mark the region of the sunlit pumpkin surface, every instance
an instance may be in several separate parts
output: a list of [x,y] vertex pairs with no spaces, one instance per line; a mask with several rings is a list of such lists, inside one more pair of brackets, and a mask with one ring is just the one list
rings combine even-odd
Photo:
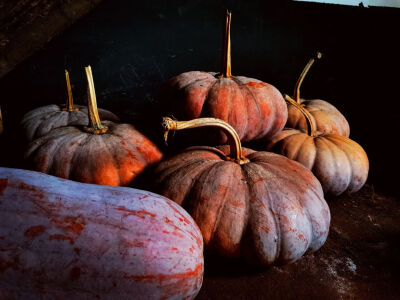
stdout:
[[46,135],[30,143],[25,153],[25,158],[29,166],[34,170],[64,178],[87,183],[94,183],[104,185],[127,185],[149,165],[161,160],[162,154],[154,144],[129,124],[118,124],[104,120],[103,124],[108,126],[108,131],[103,134],[93,134],[85,132],[82,127],[75,127],[71,126],[55,129]]

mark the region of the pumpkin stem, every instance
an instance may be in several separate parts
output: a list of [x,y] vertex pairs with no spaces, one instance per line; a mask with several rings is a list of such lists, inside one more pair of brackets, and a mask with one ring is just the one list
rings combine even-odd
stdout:
[[294,106],[303,114],[306,119],[308,127],[307,133],[311,136],[313,137],[316,136],[316,129],[314,121],[313,123],[313,118],[309,111],[305,109],[302,105],[298,103],[293,99],[289,96],[285,94],[284,97],[286,101]]
[[226,13],[226,17],[225,24],[223,31],[223,38],[222,57],[222,61],[221,72],[219,76],[219,78],[232,78],[231,69],[231,41],[230,37],[231,21],[231,13],[227,9]]
[[230,153],[229,157],[224,157],[228,160],[231,160],[236,162],[242,164],[249,162],[249,160],[243,156],[241,144],[240,139],[234,128],[227,123],[219,119],[215,118],[199,118],[187,121],[177,121],[172,119],[168,117],[164,117],[163,120],[162,125],[164,129],[164,138],[166,143],[168,136],[168,132],[171,130],[180,130],[201,127],[217,127],[223,130],[227,135],[230,146]]
[[74,107],[72,91],[70,81],[69,74],[67,70],[65,70],[65,76],[66,80],[68,97],[66,103],[66,107],[61,110],[70,112],[79,110],[79,108],[75,107]]
[[305,67],[302,72],[296,83],[294,91],[294,95],[293,97],[298,104],[300,104],[300,88],[304,79],[308,72],[311,67],[315,61],[316,59],[320,59],[322,57],[322,53],[321,52],[317,52],[316,56],[310,59]]
[[85,67],[86,76],[88,85],[87,89],[88,97],[88,108],[89,122],[89,126],[85,127],[85,131],[94,134],[102,134],[108,131],[108,127],[101,124],[101,122],[98,111],[95,91],[94,84],[91,67]]

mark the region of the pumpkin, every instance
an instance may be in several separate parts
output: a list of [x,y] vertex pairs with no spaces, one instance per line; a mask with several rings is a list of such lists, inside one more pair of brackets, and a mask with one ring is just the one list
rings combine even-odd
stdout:
[[35,172],[16,169],[0,168],[0,299],[110,299],[193,299],[201,288],[203,275],[203,245],[201,233],[191,217],[180,207],[168,199],[146,191],[120,187],[111,187],[78,183]]
[[228,257],[243,257],[252,263],[259,265],[268,265],[276,263],[289,263],[298,259],[307,251],[315,251],[323,245],[327,237],[330,223],[330,212],[320,184],[314,175],[302,165],[276,153],[258,152],[241,147],[239,136],[231,126],[221,120],[213,118],[202,118],[189,121],[175,121],[169,118],[164,118],[165,137],[167,138],[169,130],[178,130],[203,126],[215,126],[224,130],[229,138],[230,146],[208,147],[191,147],[179,154],[161,162],[155,170],[154,182],[156,191],[183,206],[192,216],[201,230],[206,250],[217,255]]
[[86,127],[78,126],[67,126],[54,129],[44,136],[35,140],[29,144],[25,153],[25,158],[29,167],[34,170],[64,178],[87,183],[94,183],[104,185],[127,185],[148,166],[161,160],[162,154],[156,146],[130,124],[119,124],[109,121],[101,122],[97,110],[96,98],[90,65],[86,70],[88,85],[88,106],[90,126]]
[[307,130],[307,120],[296,106],[300,106],[306,109],[311,115],[311,119],[317,130],[323,133],[333,133],[349,137],[350,133],[350,127],[345,117],[330,103],[319,99],[310,100],[300,99],[300,88],[304,79],[315,60],[321,58],[322,54],[318,52],[316,58],[311,58],[301,74],[295,86],[293,99],[296,101],[288,102],[288,117],[286,127],[302,130]]
[[[220,73],[196,71],[185,72],[168,80],[161,88],[159,94],[160,102],[165,106],[164,111],[179,119],[187,120],[202,117],[212,117],[221,119],[234,127],[242,141],[247,141],[263,139],[271,136],[283,129],[287,119],[287,108],[281,93],[272,85],[259,80],[242,76],[231,76],[231,45],[230,41],[231,13],[227,11],[224,32],[222,63],[222,69]],[[216,143],[221,144],[226,143],[227,137],[220,131],[212,140]],[[210,138],[210,130],[207,137]]]
[[[333,195],[339,195],[345,192],[356,192],[364,185],[368,177],[369,163],[367,155],[362,147],[354,141],[344,136],[332,133],[328,134],[317,131],[311,115],[304,107],[295,105],[308,121],[308,131],[292,129],[285,129],[272,138],[267,146],[267,150],[281,154],[299,162],[312,171],[321,183],[325,193]],[[285,96],[288,101],[295,102],[291,97]]]
[[[65,72],[68,96],[65,106],[53,104],[37,108],[25,114],[21,122],[21,125],[25,134],[26,140],[29,142],[40,137],[45,135],[53,129],[71,125],[79,125],[84,126],[89,123],[87,106],[74,105],[72,91],[68,71]],[[115,121],[119,121],[119,118],[110,111],[99,109],[98,111],[101,118],[106,120]]]

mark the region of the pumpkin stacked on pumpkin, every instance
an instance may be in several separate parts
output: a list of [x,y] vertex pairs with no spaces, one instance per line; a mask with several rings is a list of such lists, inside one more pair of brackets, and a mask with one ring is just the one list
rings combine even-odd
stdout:
[[98,112],[92,72],[90,66],[85,68],[88,87],[88,116],[89,126],[65,126],[54,129],[29,144],[25,153],[25,158],[32,169],[38,171],[64,178],[86,183],[92,183],[104,185],[127,185],[148,166],[161,160],[162,154],[156,146],[130,124],[122,124],[109,121],[101,121]]
[[[159,163],[153,174],[154,190],[169,198],[186,209],[196,222],[202,234],[206,250],[227,257],[243,257],[252,263],[263,265],[294,262],[308,251],[316,251],[323,245],[329,232],[330,212],[324,197],[324,192],[336,195],[345,191],[354,192],[361,188],[368,176],[368,159],[363,149],[348,138],[349,128],[347,121],[333,106],[321,100],[304,101],[300,99],[300,85],[315,59],[310,60],[296,84],[294,99],[282,95],[275,87],[259,80],[231,74],[230,40],[231,13],[227,12],[225,21],[222,69],[220,74],[195,71],[183,73],[167,81],[162,88],[163,102],[175,116],[188,121],[180,121],[163,118],[165,142],[170,131],[202,127],[214,127],[219,129],[219,143],[226,145],[216,147],[202,146],[191,147]],[[27,114],[22,123],[26,130],[28,139],[34,139],[28,146],[25,157],[33,169],[67,179],[104,185],[127,185],[150,164],[158,163],[162,156],[158,148],[131,125],[114,123],[116,117],[112,113],[102,112],[112,120],[101,122],[97,106],[91,67],[87,67],[88,101],[87,116],[77,117],[67,72],[66,76],[69,96],[65,112],[56,107],[42,108]],[[69,202],[68,195],[58,191],[62,204],[59,211],[54,209],[56,195],[54,190],[35,181],[33,175],[57,186],[66,184],[58,179],[27,173],[0,170],[8,174],[7,179],[13,184],[6,191],[5,197],[11,197],[18,182],[29,187],[27,197],[33,197],[39,208],[49,204],[51,213],[61,219],[71,218],[63,205],[70,206],[78,216],[88,213],[97,225],[99,215],[110,209],[122,212],[120,218],[139,217],[137,225],[147,223],[150,237],[164,241],[161,220],[189,238],[199,241],[190,252],[175,247],[168,250],[168,254],[175,259],[171,249],[185,252],[185,260],[197,264],[193,270],[187,271],[185,280],[187,289],[180,290],[174,285],[174,295],[194,297],[200,288],[203,270],[201,250],[202,244],[195,224],[176,207],[163,198],[155,200],[155,195],[145,194],[143,198],[134,196],[134,203],[131,208],[126,198],[133,192],[126,189],[86,186],[74,183],[67,184],[103,197],[116,197],[112,203],[93,200],[90,208],[81,195],[82,204]],[[269,140],[268,148],[284,155],[242,148],[240,141]],[[134,235],[120,240],[117,231],[116,242],[125,244],[122,248],[128,251],[133,245],[146,243]],[[185,231],[175,220],[176,214],[186,223],[191,225],[192,232]],[[145,275],[125,274],[124,278],[136,282]],[[49,192],[45,199],[35,192],[38,188]],[[283,129],[285,124],[299,129]],[[20,281],[22,274],[12,274]],[[49,226],[60,227],[57,222]],[[111,223],[119,217],[112,216]]]

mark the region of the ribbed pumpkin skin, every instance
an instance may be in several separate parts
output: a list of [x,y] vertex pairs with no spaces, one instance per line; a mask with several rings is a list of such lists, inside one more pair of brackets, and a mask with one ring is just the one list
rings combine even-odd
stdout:
[[[186,120],[202,117],[212,117],[220,119],[230,124],[236,131],[242,141],[258,140],[270,137],[283,129],[287,119],[287,108],[281,93],[271,85],[256,79],[239,76],[235,76],[231,79],[225,78],[217,78],[215,73],[209,72],[194,71],[181,74],[168,80],[161,89],[159,97],[167,112],[179,119]],[[223,144],[227,141],[225,134],[221,133],[218,143]]]
[[[22,127],[28,142],[43,136],[53,129],[66,126],[85,126],[89,125],[88,110],[86,106],[74,105],[78,110],[70,112],[61,110],[63,109],[58,105],[49,105],[37,108],[25,114],[21,122]],[[111,112],[103,109],[98,109],[99,115],[102,120],[106,120],[118,122],[119,118]]]
[[[344,136],[349,138],[350,132],[350,128],[348,123],[345,117],[331,104],[323,100],[316,99],[314,100],[309,100],[299,99],[304,108],[310,112],[314,119],[317,130],[323,133],[330,134],[330,133]],[[288,104],[288,119],[285,127],[292,128],[302,130],[307,130],[307,122],[304,116],[297,108],[290,104]]]
[[[155,190],[184,207],[196,221],[202,233],[206,249],[214,251],[223,256],[232,257],[244,256],[250,262],[262,265],[268,265],[276,263],[290,263],[300,258],[307,250],[315,251],[323,245],[328,235],[330,220],[330,211],[323,197],[321,185],[310,171],[298,163],[276,154],[265,152],[255,152],[249,149],[243,148],[243,153],[251,161],[241,165],[234,162],[223,160],[215,148],[205,147],[192,147],[177,155],[160,163],[155,171]],[[231,151],[226,145],[217,148],[226,155]]]
[[52,175],[81,182],[105,185],[127,185],[148,166],[161,160],[162,154],[156,146],[130,124],[120,124],[104,121],[103,124],[109,127],[107,133],[98,135],[87,133],[80,127],[69,126],[55,129],[48,134],[30,143],[25,153],[25,157],[31,169]]
[[322,134],[312,137],[303,132],[293,129],[286,129],[274,136],[267,147],[267,150],[281,154],[302,164],[312,171],[321,183],[325,193],[335,195],[339,195],[345,192],[356,192],[364,185],[368,177],[369,163],[367,155],[362,147],[357,143],[346,137],[335,134]]
[[0,299],[193,299],[201,289],[203,274],[203,246],[201,233],[191,217],[180,207],[168,199],[150,192],[128,188],[99,186],[68,181],[36,172],[14,169],[0,168]]

